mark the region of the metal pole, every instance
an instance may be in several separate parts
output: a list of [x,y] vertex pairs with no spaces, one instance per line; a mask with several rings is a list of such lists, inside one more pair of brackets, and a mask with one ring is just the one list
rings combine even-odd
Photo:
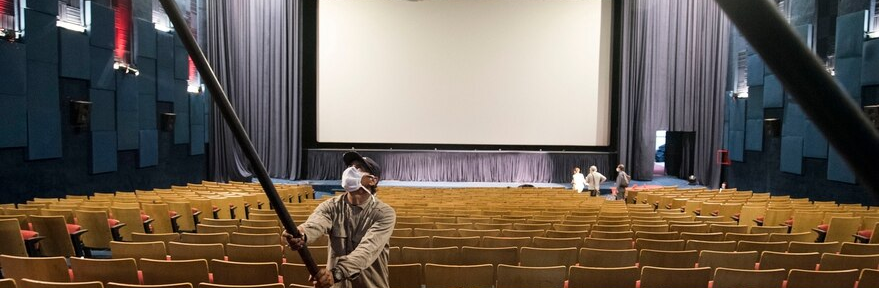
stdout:
[[856,175],[875,196],[879,196],[879,148],[879,135],[859,107],[824,68],[820,60],[796,35],[793,29],[770,1],[762,0],[715,0],[753,48],[773,71],[780,81],[832,145],[846,161]]
[[[199,47],[174,0],[160,0],[162,5],[173,25],[176,33],[180,38],[210,92],[217,107],[252,167],[263,189],[286,231],[295,237],[302,237],[273,184],[247,133],[235,112],[225,92],[208,62],[203,52]],[[297,251],[311,275],[316,276],[318,272],[318,267],[306,246]]]

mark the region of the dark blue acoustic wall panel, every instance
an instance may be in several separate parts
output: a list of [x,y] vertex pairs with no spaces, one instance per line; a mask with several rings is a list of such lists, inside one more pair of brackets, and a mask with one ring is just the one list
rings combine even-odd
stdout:
[[136,19],[134,23],[137,35],[137,51],[138,57],[144,57],[154,59],[157,57],[156,36],[155,24],[148,20]]
[[868,21],[868,14],[866,10],[856,12],[838,16],[836,20],[835,49],[837,59],[855,57],[862,57],[863,43]]
[[210,94],[206,89],[203,93],[204,97],[204,135],[204,143],[210,143],[210,112],[212,108],[212,99]]
[[152,20],[152,9],[153,1],[142,1],[144,0],[139,1],[135,0],[136,1],[132,1],[133,8],[133,15],[135,19],[140,20]]
[[63,77],[87,80],[90,80],[90,59],[89,61],[90,51],[89,39],[86,34],[65,29],[59,29],[60,60],[60,76]]
[[828,154],[827,175],[827,179],[835,181],[843,182],[848,183],[856,183],[856,179],[853,173],[843,159],[831,145]]
[[736,99],[730,103],[730,130],[729,134],[730,140],[729,150],[730,154],[730,159],[734,161],[744,161],[745,134],[746,126],[746,109],[748,100],[742,99]]
[[139,133],[140,140],[140,144],[138,156],[139,161],[138,167],[141,168],[154,166],[158,165],[158,156],[159,152],[158,145],[158,130],[141,130]]
[[174,90],[175,96],[174,107],[174,111],[176,115],[175,130],[174,128],[175,139],[174,144],[180,144],[189,143],[190,139],[190,119],[189,112],[190,110],[189,105],[190,101],[189,99],[190,95],[186,90],[187,84],[185,80],[175,80],[175,86]]
[[[108,90],[90,89],[90,101],[92,102],[90,123],[91,127],[91,131],[116,131],[116,101],[115,92]],[[116,145],[116,141],[114,140],[114,148]]]
[[156,59],[157,76],[156,74],[157,97],[158,101],[169,102],[174,102],[174,96],[175,82],[174,75],[174,43],[173,45],[174,36],[168,33],[158,32],[156,44],[157,50],[157,55],[162,55]]
[[188,55],[184,47],[175,45],[174,50],[174,64],[175,74],[174,72],[175,79],[184,80],[189,80],[189,72]]
[[115,131],[97,131],[92,132],[91,151],[92,160],[91,167],[91,173],[96,174],[117,171],[118,167],[117,152],[117,136]]
[[30,9],[25,9],[24,17],[25,25],[25,33],[24,40],[27,45],[27,60],[58,64],[58,29],[56,25],[56,16]]
[[790,96],[788,96],[788,104],[784,111],[782,130],[782,136],[803,136],[805,127],[805,115],[799,105],[794,102]]
[[138,87],[138,92],[142,94],[151,94],[155,95],[157,92],[157,86],[156,81],[157,73],[156,60],[148,58],[142,57],[138,57],[137,63],[137,67],[140,73],[137,77]]
[[879,85],[879,68],[879,40],[871,40],[864,43],[862,60],[861,81],[863,86]]
[[13,95],[24,95],[26,92],[26,75],[27,71],[26,50],[26,45],[13,42],[4,41],[0,41],[0,87],[3,87],[2,94]]
[[205,133],[204,116],[204,95],[195,94],[190,97],[190,122],[191,126],[190,135],[190,155],[199,155],[204,154],[204,148],[205,144],[204,137]]
[[139,104],[136,77],[132,75],[117,73],[116,109],[117,131],[117,144],[119,150],[131,150],[139,148],[139,113],[138,108]]
[[0,94],[0,148],[19,147],[23,147],[27,145],[27,95],[6,95]]
[[828,142],[817,128],[814,123],[807,119],[804,126],[804,139],[803,156],[805,157],[826,159],[827,157]]
[[27,105],[28,139],[28,160],[57,158],[62,157],[62,146],[61,119],[59,85],[57,65],[35,61],[28,61],[27,78]]
[[747,69],[748,73],[747,76],[747,86],[760,86],[764,84],[764,64],[762,60],[758,55],[749,55],[747,59]]
[[92,46],[90,49],[90,58],[89,56],[91,75],[91,87],[96,89],[111,90],[116,90],[116,72],[113,68],[114,60],[112,50]]
[[836,60],[835,71],[835,76],[837,80],[841,85],[849,94],[853,100],[855,100],[856,104],[861,105],[862,95],[862,90],[860,78],[862,61],[860,57],[852,57],[850,58],[840,58]]
[[729,135],[730,139],[729,154],[731,161],[744,162],[744,131],[730,130]]
[[774,75],[770,75],[765,77],[764,81],[763,96],[763,108],[782,108],[784,105],[784,91],[781,84]]
[[780,171],[797,174],[802,174],[803,141],[803,137],[799,136],[782,136],[782,143],[780,169]]
[[57,1],[45,0],[26,0],[22,2],[23,6],[29,9],[35,10],[52,16],[58,16],[58,5]]
[[747,103],[745,138],[745,150],[752,151],[762,151],[763,137],[763,121],[764,117],[763,100],[763,86],[751,86],[748,91],[749,93],[749,97]]
[[107,49],[113,49],[115,42],[114,34],[115,30],[115,23],[114,12],[109,5],[104,5],[100,4],[95,1],[86,2],[87,14],[91,16],[85,21],[90,21],[89,26],[90,45]]

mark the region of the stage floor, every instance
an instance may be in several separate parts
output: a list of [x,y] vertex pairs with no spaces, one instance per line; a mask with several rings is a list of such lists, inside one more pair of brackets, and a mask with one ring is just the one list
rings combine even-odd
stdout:
[[[407,187],[430,188],[483,188],[490,187],[494,188],[517,187],[523,184],[531,184],[537,187],[562,187],[565,189],[571,189],[571,183],[529,183],[507,182],[440,182],[406,181],[384,180],[380,182],[379,187]],[[340,180],[296,180],[272,179],[276,183],[299,184],[308,184],[314,186],[316,192],[330,192],[334,190],[341,190]],[[639,186],[646,185],[673,186],[699,188],[705,186],[695,185],[688,185],[686,180],[665,176],[655,176],[653,180],[649,181],[640,181],[632,180],[630,184]],[[601,185],[601,189],[603,193],[609,193],[611,188],[615,183],[610,179]]]

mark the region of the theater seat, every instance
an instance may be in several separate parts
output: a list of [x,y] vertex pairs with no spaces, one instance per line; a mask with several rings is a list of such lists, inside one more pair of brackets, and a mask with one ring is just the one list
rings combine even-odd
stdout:
[[38,233],[33,231],[27,230],[20,230],[20,235],[21,233],[22,240],[27,241],[27,240],[38,236],[40,234]]

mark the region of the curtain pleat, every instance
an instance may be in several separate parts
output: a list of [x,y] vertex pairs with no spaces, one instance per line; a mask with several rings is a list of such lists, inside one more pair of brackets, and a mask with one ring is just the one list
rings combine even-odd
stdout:
[[[293,179],[300,174],[301,150],[301,45],[299,40],[301,35],[300,1],[268,0],[228,0],[224,1],[207,1],[207,56],[259,155],[271,176],[277,178]],[[252,175],[251,168],[219,113],[214,109],[211,121],[212,136],[209,154],[209,177],[215,181],[242,180]]]

